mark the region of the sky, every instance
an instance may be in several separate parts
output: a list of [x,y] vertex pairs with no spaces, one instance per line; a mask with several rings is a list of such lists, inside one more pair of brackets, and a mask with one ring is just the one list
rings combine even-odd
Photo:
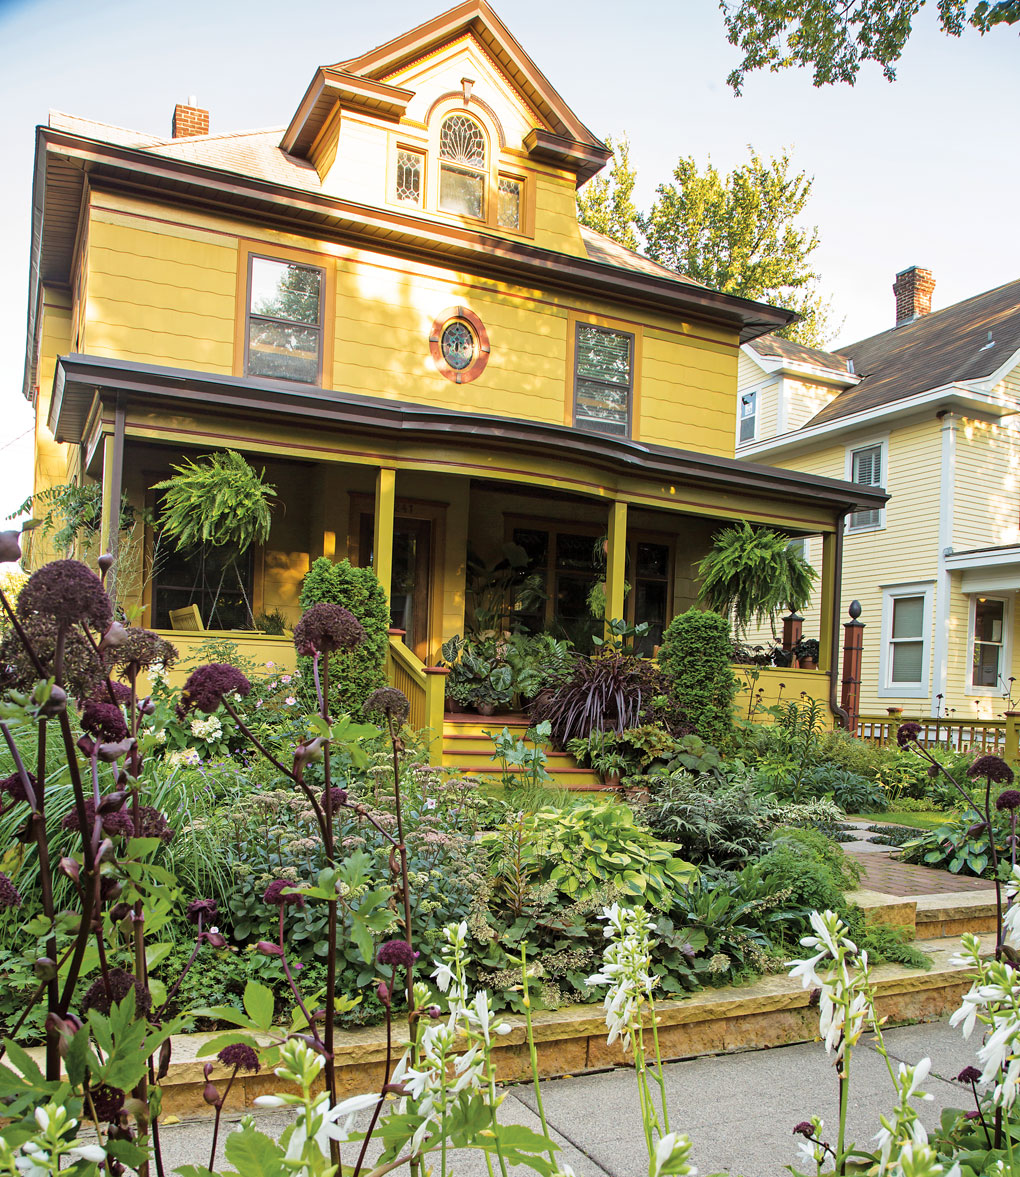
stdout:
[[[583,121],[600,136],[628,136],[638,176],[637,203],[646,207],[681,155],[728,171],[746,159],[748,144],[767,157],[789,149],[795,168],[815,177],[805,223],[818,225],[821,243],[813,259],[841,327],[835,344],[851,342],[892,326],[894,273],[914,264],[934,271],[936,309],[1020,277],[1020,242],[1015,213],[1020,185],[1017,120],[1020,103],[1020,44],[1015,27],[951,39],[937,31],[934,4],[925,6],[891,85],[874,65],[863,70],[857,85],[815,89],[805,71],[749,75],[741,99],[734,96],[724,81],[740,57],[727,43],[717,0],[495,0],[501,18]],[[207,0],[202,4],[175,5],[103,0],[0,0],[0,159],[0,374],[0,519],[31,493],[31,412],[22,398],[34,129],[54,109],[167,136],[174,105],[193,96],[210,111],[212,133],[286,124],[317,66],[354,56],[445,10],[444,0],[393,0],[374,4],[304,0],[288,23],[289,7],[263,0]]]

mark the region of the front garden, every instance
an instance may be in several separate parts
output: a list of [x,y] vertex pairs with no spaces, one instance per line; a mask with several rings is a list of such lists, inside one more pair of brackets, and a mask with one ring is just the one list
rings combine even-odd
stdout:
[[[504,706],[523,709],[531,725],[523,737],[491,717],[491,773],[469,776],[429,765],[425,737],[408,725],[408,700],[384,682],[387,616],[379,582],[346,564],[312,569],[295,632],[298,672],[247,664],[221,639],[200,650],[182,688],[169,685],[178,652],[160,635],[116,620],[100,577],[70,559],[44,566],[3,607],[0,797],[0,1035],[16,1072],[0,1067],[9,1148],[70,1149],[74,1130],[44,1109],[67,1105],[101,1142],[40,1172],[146,1169],[172,1036],[194,1030],[224,1031],[207,1049],[232,1069],[273,1065],[305,1094],[290,1097],[307,1129],[293,1159],[320,1173],[307,1151],[313,1117],[334,1127],[334,1148],[354,1135],[337,1117],[383,1106],[377,1094],[341,1102],[333,1064],[337,1028],[384,1022],[395,1039],[386,1082],[399,1107],[381,1118],[385,1160],[425,1154],[456,1138],[547,1175],[557,1172],[542,1136],[496,1125],[487,1049],[502,1011],[523,1015],[606,999],[611,1034],[631,1039],[651,1068],[656,1046],[640,1036],[649,1002],[785,971],[806,936],[830,945],[838,969],[849,955],[925,967],[926,959],[897,929],[866,922],[851,900],[858,869],[839,844],[846,813],[913,812],[945,821],[912,851],[921,861],[1005,877],[1016,852],[1015,814],[1004,766],[975,777],[965,759],[936,752],[945,774],[911,744],[877,750],[826,726],[817,703],[801,697],[776,704],[763,724],[735,714],[730,624],[716,613],[690,610],[671,621],[654,662],[635,652],[635,631],[615,621],[587,654],[544,634],[478,632],[447,647],[453,704],[478,704],[477,682],[498,682]],[[685,1145],[660,1123],[650,1101],[655,1072],[638,1066],[654,1173],[687,1173]],[[549,749],[566,750],[597,773],[605,791],[572,795],[547,772]],[[230,1159],[242,1174],[293,1171],[282,1167],[238,1153]],[[210,1081],[206,1096],[219,1118],[224,1096]],[[366,1162],[345,1154],[343,1172],[369,1172]],[[22,1049],[45,1046],[41,1071]],[[327,1094],[313,1094],[321,1071]]]

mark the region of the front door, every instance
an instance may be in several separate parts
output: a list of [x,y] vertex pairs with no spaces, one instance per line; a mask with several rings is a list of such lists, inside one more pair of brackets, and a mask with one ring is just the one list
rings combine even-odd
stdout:
[[[398,516],[394,518],[392,578],[390,588],[391,627],[405,630],[405,643],[423,661],[427,661],[429,646],[429,591],[432,557],[432,524],[430,520]],[[361,517],[359,552],[361,565],[371,564],[373,556],[374,523],[371,514],[363,513]]]

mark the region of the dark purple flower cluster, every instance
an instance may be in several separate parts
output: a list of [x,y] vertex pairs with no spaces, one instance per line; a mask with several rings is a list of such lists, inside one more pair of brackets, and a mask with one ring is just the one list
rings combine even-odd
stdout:
[[127,670],[132,669],[137,670],[157,665],[169,668],[177,662],[179,655],[177,648],[170,642],[156,633],[143,627],[128,626],[125,631],[125,636],[115,651],[115,664]]
[[[19,773],[14,773],[0,781],[0,793],[5,793],[16,801],[27,801],[27,795]],[[33,790],[37,790],[37,781],[33,774],[27,773],[28,778]]]
[[995,801],[996,809],[1000,811],[1013,810],[1020,808],[1020,791],[1013,789],[1005,789]]
[[28,617],[36,613],[51,617],[66,627],[82,622],[99,631],[105,631],[113,621],[112,607],[99,577],[79,561],[66,559],[54,561],[42,567],[31,576],[19,595],[17,609],[19,617]]
[[[133,837],[135,832],[134,822],[129,813],[122,808],[101,814],[102,829],[109,836],[118,836]],[[87,826],[84,835],[90,834],[95,821],[96,809],[94,799],[86,797],[84,804]],[[69,830],[80,830],[78,810],[74,806],[61,821],[62,828]]]
[[20,907],[22,903],[22,897],[8,876],[4,873],[0,873],[0,909],[8,909]]
[[239,1070],[257,1073],[261,1068],[255,1051],[252,1047],[242,1043],[236,1043],[227,1046],[218,1053],[217,1057],[224,1066]]
[[158,809],[148,806],[140,806],[138,812],[138,836],[148,838],[156,838],[165,843],[169,843],[173,839],[175,831],[171,828],[164,814]]
[[391,940],[384,943],[379,950],[377,956],[378,963],[395,967],[410,967],[418,957],[419,953],[413,950],[407,942],[402,940]]
[[[333,812],[335,813],[346,804],[348,797],[348,791],[334,785],[329,791],[329,797]],[[327,796],[327,790],[324,789],[322,793],[322,803],[325,808]]]
[[993,755],[984,755],[975,760],[967,770],[967,775],[972,778],[983,777],[994,783],[1011,784],[1014,779],[1014,773],[1007,763],[1000,757]]
[[793,1130],[793,1134],[798,1135],[802,1135],[808,1138],[814,1138],[815,1130],[811,1122],[807,1121],[802,1121],[795,1126]]
[[120,682],[108,680],[97,684],[89,698],[81,702],[81,707],[90,701],[107,704],[113,702],[120,706],[129,706],[131,698],[131,689],[125,684]]
[[193,671],[186,681],[182,693],[182,705],[185,713],[196,709],[205,713],[212,713],[219,707],[226,695],[234,693],[244,697],[250,693],[251,685],[248,679],[233,665],[222,663],[212,663],[200,667]]
[[303,905],[303,897],[299,894],[285,894],[287,890],[296,886],[291,881],[282,879],[275,879],[268,885],[263,895],[263,901],[268,905],[282,906],[295,903]]
[[[65,643],[61,678],[66,691],[75,698],[84,699],[91,697],[98,683],[107,677],[108,667],[103,656],[98,655],[86,638],[76,627],[67,629],[53,617],[39,613],[22,619],[22,626],[47,676],[55,675],[54,663],[59,633],[64,629]],[[3,667],[4,684],[25,690],[31,689],[41,676],[17,633],[11,628],[0,644],[0,663]]]
[[98,1119],[102,1123],[112,1123],[117,1121],[124,1107],[125,1101],[125,1093],[121,1090],[104,1084],[90,1089],[89,1094],[92,1106]]
[[81,725],[83,730],[100,741],[115,743],[127,737],[128,729],[123,713],[118,706],[107,702],[98,702],[90,699],[85,704],[81,719]]
[[360,622],[350,611],[335,603],[320,603],[311,606],[304,614],[294,629],[294,641],[298,654],[311,657],[317,654],[327,654],[342,650],[350,650],[365,640],[365,631]]
[[921,724],[913,721],[909,721],[901,724],[897,731],[897,743],[902,748],[908,747],[911,744],[916,742],[922,730]]
[[211,923],[218,917],[218,907],[214,899],[195,899],[186,906],[186,916],[190,922],[197,925],[200,917],[207,923]]
[[956,1080],[962,1083],[975,1083],[981,1079],[981,1071],[974,1066],[968,1065],[956,1076]]
[[363,707],[363,714],[367,716],[377,713],[381,713],[397,724],[403,723],[409,716],[410,706],[407,697],[398,689],[391,687],[383,687],[372,692],[367,698]]
[[136,1012],[141,1017],[145,1016],[151,1008],[151,997],[147,988],[140,983],[133,975],[120,968],[113,968],[105,978],[101,974],[84,993],[81,1007],[83,1012],[93,1009],[104,1015],[109,1015],[112,1005],[120,1003],[134,987],[136,997]]

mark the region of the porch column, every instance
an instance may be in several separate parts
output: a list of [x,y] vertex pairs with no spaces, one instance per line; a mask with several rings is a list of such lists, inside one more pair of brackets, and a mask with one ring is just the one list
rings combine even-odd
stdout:
[[100,529],[100,554],[109,553],[115,560],[105,582],[112,601],[116,599],[117,562],[119,543],[120,511],[123,488],[124,445],[126,412],[123,400],[118,400],[115,410],[113,433],[104,435],[103,448],[102,502]]
[[381,468],[377,471],[375,492],[373,554],[373,568],[382,585],[388,603],[390,598],[393,560],[393,540],[395,497],[395,468]]
[[627,536],[627,503],[616,501],[610,507],[608,529],[605,621],[607,625],[611,620],[623,618],[624,613],[626,556]]
[[[824,533],[822,556],[819,649],[819,669],[834,675],[833,653],[836,613],[839,603],[840,587],[838,583],[837,536],[835,532]],[[842,527],[842,519],[837,526]]]

